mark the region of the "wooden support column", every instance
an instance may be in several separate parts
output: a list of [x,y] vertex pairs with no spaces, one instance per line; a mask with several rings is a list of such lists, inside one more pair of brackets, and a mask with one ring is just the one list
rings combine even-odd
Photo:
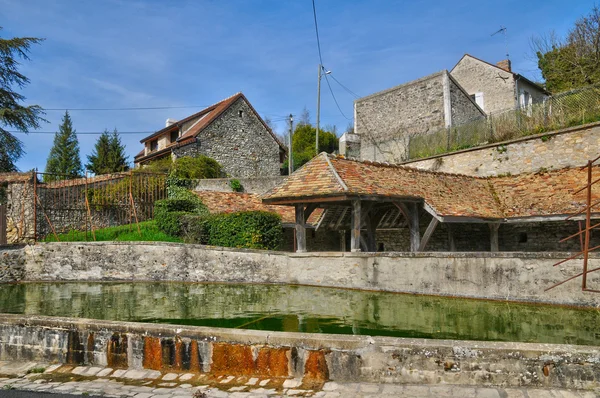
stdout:
[[488,225],[490,229],[490,251],[493,252],[498,252],[499,250],[498,235],[498,230],[501,224],[493,223],[488,224]]
[[409,226],[410,242],[410,251],[415,252],[419,250],[420,242],[419,219],[419,207],[418,203],[394,203],[397,207],[403,214],[407,220],[408,228]]
[[360,246],[360,238],[361,216],[361,201],[355,198],[352,202],[351,228],[351,252],[357,252],[361,251]]
[[434,217],[433,217],[426,230],[421,241],[419,246],[418,251],[424,251],[427,244],[432,235],[436,228],[439,223],[438,219]]
[[452,252],[456,252],[456,246],[455,242],[454,237],[453,225],[449,223],[446,224],[448,232],[449,251]]
[[296,252],[303,253],[301,252],[306,252],[306,230],[305,225],[304,204],[295,204],[295,219],[296,223],[295,227],[296,243]]
[[341,230],[339,231],[340,237],[340,250],[341,252],[345,252],[347,251],[346,246],[346,240],[345,235],[346,237],[346,232],[345,230]]

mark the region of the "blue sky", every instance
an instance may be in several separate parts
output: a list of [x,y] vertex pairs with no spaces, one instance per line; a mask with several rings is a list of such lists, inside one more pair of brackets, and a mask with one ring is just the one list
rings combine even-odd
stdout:
[[[45,41],[32,49],[31,60],[23,63],[21,70],[32,82],[23,91],[27,104],[38,104],[45,108],[94,108],[207,106],[241,90],[263,117],[279,120],[291,113],[298,116],[306,105],[314,122],[318,60],[311,0],[142,1],[137,0],[0,0],[1,37],[24,36],[44,37]],[[318,22],[324,64],[338,80],[361,97],[444,69],[451,69],[465,52],[493,63],[505,58],[506,48],[502,36],[489,36],[503,25],[507,27],[508,47],[515,71],[535,80],[541,79],[530,49],[530,37],[554,30],[562,36],[578,17],[590,13],[594,0],[466,1],[316,0]],[[74,125],[78,132],[95,132],[116,128],[122,132],[155,131],[163,127],[167,118],[181,119],[201,108],[140,111],[70,111]],[[16,165],[22,170],[44,169],[53,138],[51,134],[19,134],[27,153]],[[340,114],[325,83],[322,88],[321,125],[335,124],[343,132],[350,121]],[[332,80],[332,87],[345,116],[352,119],[354,99]],[[124,134],[121,138],[131,159],[142,148],[139,141],[145,134]],[[41,132],[56,132],[64,111],[48,111]],[[82,160],[92,151],[97,135],[79,135]],[[286,129],[282,120],[275,127],[281,133]]]

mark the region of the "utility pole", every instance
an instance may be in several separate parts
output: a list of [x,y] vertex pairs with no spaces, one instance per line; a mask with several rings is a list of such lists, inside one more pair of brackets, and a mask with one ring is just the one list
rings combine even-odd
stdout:
[[320,100],[321,80],[322,66],[320,63],[318,66],[318,89],[317,102],[316,123],[316,155],[318,155],[319,151],[319,134],[320,112]]
[[288,157],[288,175],[291,175],[293,172],[293,153],[292,149],[293,143],[293,116],[291,113],[289,116],[289,136]]

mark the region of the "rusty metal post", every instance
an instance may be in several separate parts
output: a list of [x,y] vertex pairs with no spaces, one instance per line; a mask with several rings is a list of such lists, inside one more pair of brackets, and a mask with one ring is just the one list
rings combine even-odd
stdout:
[[591,208],[592,200],[591,202],[592,190],[592,160],[588,161],[587,174],[588,184],[587,188],[586,203],[586,228],[584,244],[583,274],[582,279],[582,290],[586,290],[587,286],[587,273],[588,267],[589,249],[589,245],[591,230],[590,231],[591,223]]
[[37,195],[37,167],[33,172],[33,196],[32,194],[33,202],[33,220],[34,238],[34,242],[37,242],[37,205],[36,201]]

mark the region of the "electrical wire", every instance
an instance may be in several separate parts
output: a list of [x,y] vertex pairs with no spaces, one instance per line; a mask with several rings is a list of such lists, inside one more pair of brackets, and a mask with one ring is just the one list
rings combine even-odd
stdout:
[[321,50],[319,35],[318,29],[317,18],[316,13],[315,0],[312,0],[312,3],[314,20],[316,35],[318,50],[319,57],[321,66],[321,68],[323,64],[323,60]]
[[356,98],[360,98],[360,96],[355,93],[344,85],[331,74],[330,73],[330,77],[336,82],[345,90],[351,95],[355,97]]
[[[31,131],[27,132],[19,131],[8,131],[9,133],[14,134],[56,134],[59,132],[53,131]],[[120,135],[145,134],[152,134],[157,131],[130,131],[124,132],[118,131],[119,136]],[[101,135],[105,132],[77,132],[76,130],[75,135]]]
[[348,120],[350,121],[353,119],[348,118],[343,112],[341,109],[335,96],[329,81],[328,78],[327,73],[325,76],[325,79],[329,88],[330,92],[337,107],[341,115]]

